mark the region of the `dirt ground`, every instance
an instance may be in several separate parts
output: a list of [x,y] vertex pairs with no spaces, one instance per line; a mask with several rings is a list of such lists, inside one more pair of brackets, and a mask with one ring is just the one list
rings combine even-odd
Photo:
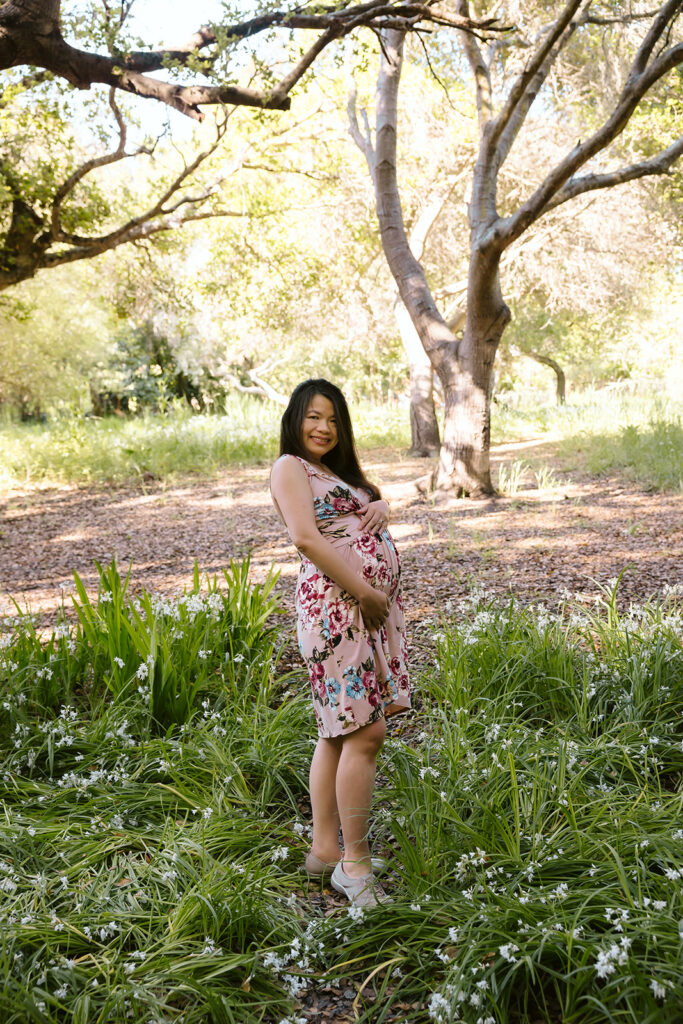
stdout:
[[[429,470],[429,461],[402,458],[390,450],[376,450],[362,459],[369,477],[380,483],[392,509],[392,530],[403,559],[405,603],[409,622],[418,629],[449,600],[463,596],[474,579],[489,592],[554,602],[565,588],[589,602],[604,584],[626,568],[620,592],[624,603],[660,592],[664,584],[683,583],[683,496],[647,493],[620,479],[576,478],[544,490],[520,490],[515,496],[485,501],[457,500],[441,505],[419,494],[414,481]],[[14,602],[36,614],[41,625],[48,626],[55,620],[62,598],[72,593],[74,569],[90,589],[96,588],[95,559],[107,563],[113,556],[124,570],[133,561],[132,585],[167,593],[189,587],[195,559],[202,571],[214,575],[232,559],[251,554],[254,579],[263,580],[271,565],[280,570],[279,592],[291,609],[298,560],[268,497],[268,467],[232,468],[213,480],[188,480],[172,485],[152,481],[147,486],[23,489],[0,496],[0,616],[13,615]],[[494,452],[494,462],[543,452],[540,442],[530,454],[529,444],[501,446]]]

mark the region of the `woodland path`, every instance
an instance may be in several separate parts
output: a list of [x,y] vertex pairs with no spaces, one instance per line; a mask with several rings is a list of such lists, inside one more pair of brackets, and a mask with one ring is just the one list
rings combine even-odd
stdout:
[[[413,481],[429,469],[429,461],[402,458],[389,449],[362,454],[368,476],[380,483],[392,509],[392,530],[403,559],[405,601],[409,625],[419,629],[449,601],[464,597],[473,579],[488,592],[554,603],[565,588],[589,603],[603,585],[628,566],[620,590],[623,603],[660,592],[665,584],[683,583],[683,495],[648,493],[621,479],[579,477],[544,490],[520,490],[514,497],[485,501],[459,500],[443,508],[418,493]],[[190,585],[195,558],[203,572],[213,575],[230,561],[251,554],[254,579],[262,580],[272,563],[281,571],[278,590],[291,610],[298,560],[268,496],[268,466],[229,469],[216,478],[123,487],[71,487],[17,490],[0,496],[0,616],[14,613],[12,598],[38,615],[41,626],[54,622],[62,596],[72,592],[75,569],[90,589],[96,587],[95,559],[105,563],[115,556],[121,570],[133,562],[132,585],[166,593],[177,592]],[[516,457],[514,444],[497,448],[497,460]]]

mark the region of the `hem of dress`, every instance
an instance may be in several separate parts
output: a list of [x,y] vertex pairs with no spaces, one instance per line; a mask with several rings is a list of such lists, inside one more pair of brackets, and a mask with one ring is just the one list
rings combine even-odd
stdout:
[[[371,723],[365,722],[361,723],[357,723],[353,726],[334,733],[328,732],[322,733],[318,727],[318,736],[322,739],[329,739],[342,738],[358,730],[368,724],[374,724],[375,721],[392,717],[396,714],[412,709],[412,704],[410,696],[402,698],[394,699],[383,705],[382,715],[378,717]],[[397,708],[388,715],[385,709],[389,707]]]

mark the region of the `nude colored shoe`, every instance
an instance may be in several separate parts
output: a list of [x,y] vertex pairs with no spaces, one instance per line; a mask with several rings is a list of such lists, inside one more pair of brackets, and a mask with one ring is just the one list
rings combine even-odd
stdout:
[[392,902],[373,873],[356,878],[348,876],[343,870],[341,861],[334,869],[331,879],[331,884],[334,889],[348,898],[353,907],[360,907],[364,908]]
[[[311,852],[309,852],[305,860],[302,870],[310,877],[324,879],[329,877],[337,866],[337,862],[330,863],[324,861]],[[372,858],[372,871],[374,875],[378,876],[384,873],[388,870],[388,862],[381,858]]]

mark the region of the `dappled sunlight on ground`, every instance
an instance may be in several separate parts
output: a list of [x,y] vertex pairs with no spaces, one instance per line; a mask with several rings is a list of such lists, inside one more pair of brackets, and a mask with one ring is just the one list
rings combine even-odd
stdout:
[[[683,578],[683,500],[680,495],[646,493],[620,480],[558,480],[546,488],[531,487],[528,475],[521,490],[509,497],[483,501],[463,499],[436,503],[419,495],[414,482],[430,470],[430,460],[402,458],[386,448],[367,454],[364,463],[369,478],[378,481],[392,509],[392,530],[402,555],[407,616],[414,625],[434,616],[447,600],[463,596],[473,580],[497,595],[513,591],[523,598],[556,597],[565,588],[588,599],[629,564],[622,590],[624,600],[644,596]],[[253,579],[263,581],[271,566],[281,572],[277,590],[291,610],[298,559],[268,494],[268,466],[229,470],[215,479],[148,485],[146,489],[66,488],[15,490],[0,502],[0,615],[12,615],[14,598],[22,608],[28,605],[45,624],[55,617],[63,595],[72,592],[74,568],[90,590],[97,586],[95,559],[105,564],[115,557],[123,573],[133,561],[132,586],[172,593],[191,585],[195,559],[202,573],[219,574],[231,559],[251,554]],[[493,463],[516,458],[517,453],[546,442],[531,440],[495,448]]]

